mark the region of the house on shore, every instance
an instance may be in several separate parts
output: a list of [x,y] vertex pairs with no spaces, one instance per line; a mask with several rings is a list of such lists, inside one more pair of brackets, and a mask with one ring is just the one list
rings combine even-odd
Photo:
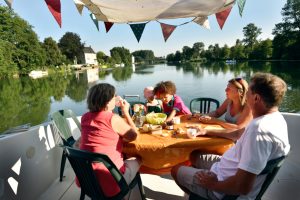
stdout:
[[92,49],[90,45],[89,47],[84,47],[83,52],[80,56],[79,61],[82,65],[91,66],[98,65],[96,54],[93,49]]

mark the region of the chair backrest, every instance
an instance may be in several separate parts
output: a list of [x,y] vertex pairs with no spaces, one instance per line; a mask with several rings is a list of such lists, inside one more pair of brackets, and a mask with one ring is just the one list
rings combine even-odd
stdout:
[[[139,95],[125,95],[123,96],[125,100],[126,98],[131,97],[138,98],[138,101],[128,101],[129,105],[130,103],[129,113],[132,117],[134,113],[134,112],[133,108],[135,104],[140,104],[145,105],[145,102],[140,101],[140,99]],[[121,117],[122,113],[121,109],[119,106],[118,108],[118,113]]]
[[76,141],[73,136],[68,123],[67,118],[72,118],[78,127],[81,132],[81,125],[79,121],[76,116],[76,115],[73,111],[69,109],[64,109],[66,110],[60,110],[55,112],[51,114],[51,118],[54,124],[58,130],[58,132],[65,146],[73,146],[73,145],[75,142]]
[[260,190],[260,191],[256,197],[257,200],[261,198],[267,189],[274,179],[279,170],[282,165],[284,161],[284,159],[288,156],[284,156],[268,161],[268,162],[266,166],[262,172],[261,171],[260,175],[267,174],[267,176]]
[[[211,110],[212,104],[215,104],[214,110],[218,108],[220,104],[218,100],[211,98],[195,98],[190,101],[190,111],[193,113],[199,113],[206,114],[210,112]],[[198,105],[199,103],[199,107]]]
[[[129,191],[129,187],[124,178],[118,169],[110,159],[107,155],[97,153],[93,153],[69,147],[65,147],[66,155],[79,181],[81,189],[84,195],[88,195],[92,199],[104,199],[102,200],[111,199],[123,199],[128,192]],[[92,167],[92,163],[103,163],[105,167],[109,170],[111,174],[118,184],[121,191],[113,197],[106,197],[103,192]]]

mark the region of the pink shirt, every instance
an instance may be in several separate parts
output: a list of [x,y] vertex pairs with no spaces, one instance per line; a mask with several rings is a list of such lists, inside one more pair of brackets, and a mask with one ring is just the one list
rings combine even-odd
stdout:
[[176,110],[176,116],[179,115],[191,114],[191,113],[187,106],[186,106],[181,98],[182,97],[176,96],[178,95],[173,95],[173,99],[167,104],[163,103],[164,114],[165,113],[169,115],[173,110]]
[[[106,154],[112,161],[121,172],[121,173],[125,173],[125,169],[122,152],[123,144],[121,137],[113,130],[111,123],[111,119],[114,113],[106,111],[91,113],[93,112],[88,112],[82,116],[81,121],[82,130],[81,137],[80,149],[92,152]],[[93,166],[99,182],[106,196],[112,196],[119,192],[120,190],[117,184],[105,166],[96,162]]]

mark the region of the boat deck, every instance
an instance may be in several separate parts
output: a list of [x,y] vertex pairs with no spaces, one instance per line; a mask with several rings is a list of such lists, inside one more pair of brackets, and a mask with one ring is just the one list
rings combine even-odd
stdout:
[[[262,199],[265,200],[271,200],[294,199],[300,199],[300,190],[298,189],[300,181],[297,177],[300,177],[299,165],[297,165],[295,161],[287,160],[284,164],[273,182],[265,194]],[[188,200],[188,195],[183,192],[176,184],[170,175],[160,175],[162,176],[146,174],[141,174],[142,180],[146,194],[147,200]],[[70,200],[79,199],[80,195],[80,189],[76,185],[74,181],[74,173],[71,167],[69,165],[65,170],[65,179],[61,182],[57,179],[51,186],[39,199],[42,200]],[[137,189],[136,187],[136,191],[132,192],[130,200],[141,200]],[[295,177],[292,176],[291,171],[293,171],[293,175],[298,175]],[[86,197],[85,199],[91,199]]]
[[[148,200],[187,200],[188,196],[184,194],[184,193],[175,183],[170,175],[163,175],[159,176],[157,175],[141,174],[142,180],[146,195],[147,199]],[[75,176],[73,171],[69,165],[65,170],[65,177],[63,182],[59,182],[58,178],[49,188],[39,199],[42,200],[55,200],[53,199],[62,200],[72,200],[80,198],[80,188],[78,188],[74,181]],[[133,192],[131,193],[130,200],[140,200],[138,188],[135,188]],[[85,200],[91,199],[86,196]]]

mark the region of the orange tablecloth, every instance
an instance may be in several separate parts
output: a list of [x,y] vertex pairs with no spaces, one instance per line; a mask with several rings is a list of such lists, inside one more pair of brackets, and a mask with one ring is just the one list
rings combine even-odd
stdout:
[[[168,173],[173,166],[180,163],[188,161],[190,153],[197,149],[202,151],[206,153],[212,153],[222,155],[227,149],[233,145],[232,141],[227,139],[221,138],[201,136],[194,139],[189,139],[185,133],[177,135],[173,135],[173,131],[163,130],[163,133],[168,133],[168,136],[162,136],[162,134],[156,134],[146,133],[140,132],[136,140],[132,142],[124,144],[123,152],[127,155],[131,156],[138,155],[142,158],[143,163],[142,164],[141,172],[148,173],[157,174]],[[181,124],[177,125],[174,125],[174,129],[181,127],[186,132],[186,125],[198,125],[204,128],[215,129],[219,129],[222,127],[215,125],[206,125],[199,122],[197,118],[193,118],[191,119],[187,116],[181,116]]]

